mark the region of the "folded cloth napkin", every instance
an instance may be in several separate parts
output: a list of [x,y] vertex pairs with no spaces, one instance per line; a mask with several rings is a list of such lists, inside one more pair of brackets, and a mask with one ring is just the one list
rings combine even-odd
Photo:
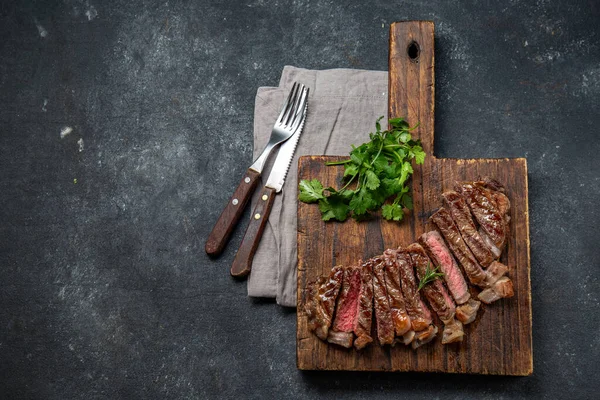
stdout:
[[[302,83],[310,88],[306,123],[282,191],[276,196],[268,222],[253,260],[252,269],[248,282],[248,295],[252,297],[274,297],[279,305],[296,307],[297,269],[297,208],[298,184],[297,173],[298,157],[306,155],[348,155],[352,144],[358,145],[369,140],[368,133],[375,131],[375,120],[381,116],[387,116],[388,91],[388,73],[383,71],[354,70],[350,69],[310,70],[285,66],[278,87],[262,87],[258,89],[255,101],[254,140],[254,158],[258,156],[268,141],[273,125],[294,81]],[[267,180],[272,163],[276,157],[272,156],[269,164],[264,168],[263,185]]]

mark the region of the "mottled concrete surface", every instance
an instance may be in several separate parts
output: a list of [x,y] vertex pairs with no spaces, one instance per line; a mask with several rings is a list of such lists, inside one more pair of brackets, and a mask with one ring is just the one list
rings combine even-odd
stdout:
[[[59,1],[0,2],[0,389],[1,398],[72,399],[107,398],[403,398],[594,398],[599,393],[600,260],[597,242],[600,154],[600,5],[595,1],[433,1],[426,4],[413,1],[278,1],[138,1],[63,0]],[[245,283],[232,280],[227,272],[243,230],[238,228],[225,254],[213,261],[202,252],[205,238],[251,157],[253,105],[257,87],[275,85],[284,64],[320,69],[336,67],[387,69],[388,24],[403,19],[429,19],[436,22],[436,153],[446,157],[527,157],[529,163],[533,305],[534,375],[528,378],[359,373],[302,373],[295,368],[295,313],[269,302],[247,299]]]

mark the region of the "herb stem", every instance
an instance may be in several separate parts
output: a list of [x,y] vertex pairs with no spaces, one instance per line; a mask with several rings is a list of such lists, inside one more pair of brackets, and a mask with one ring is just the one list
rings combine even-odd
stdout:
[[373,165],[374,163],[381,153],[383,148],[383,140],[377,154],[375,156],[371,162],[370,165]]
[[326,162],[325,165],[329,166],[340,165],[347,164],[353,161],[350,159],[346,159],[348,160],[338,161],[330,162]]
[[339,191],[341,192],[346,189],[355,178],[357,176],[358,172],[354,174],[351,178]]

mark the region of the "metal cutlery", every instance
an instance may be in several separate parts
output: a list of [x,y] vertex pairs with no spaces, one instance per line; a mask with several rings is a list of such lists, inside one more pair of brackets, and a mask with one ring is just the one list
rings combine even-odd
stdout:
[[258,182],[264,166],[273,148],[293,136],[298,130],[304,120],[308,93],[308,89],[302,84],[294,83],[286,101],[273,127],[269,141],[260,155],[247,170],[238,186],[231,197],[212,230],[205,245],[205,250],[208,255],[215,256],[221,253],[236,223],[239,219]]
[[282,144],[270,174],[266,183],[261,191],[261,195],[251,215],[251,220],[248,226],[241,244],[232,264],[231,275],[237,277],[244,277],[250,273],[254,255],[257,249],[269,216],[276,194],[281,191],[295,153],[296,147],[303,129],[305,119],[306,109],[305,107],[302,121],[297,131],[289,140]]

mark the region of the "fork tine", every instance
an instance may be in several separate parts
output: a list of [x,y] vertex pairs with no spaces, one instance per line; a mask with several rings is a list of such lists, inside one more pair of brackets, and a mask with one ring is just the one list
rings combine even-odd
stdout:
[[305,117],[305,112],[307,105],[307,100],[309,92],[309,88],[305,88],[302,93],[301,100],[294,119],[291,124],[291,129],[294,133],[298,127],[301,123],[302,121]]
[[294,82],[292,89],[291,89],[287,99],[286,102],[282,108],[281,112],[278,117],[276,121],[276,124],[281,123],[284,115],[289,109],[289,107],[292,103],[292,100],[295,95],[295,90],[297,89],[298,83]]
[[286,125],[288,120],[291,114],[292,116],[294,111],[295,113],[295,105],[300,90],[301,84],[295,83],[290,94],[291,94],[291,98],[289,99],[289,103],[286,104],[286,111],[281,121],[279,121],[282,125]]
[[301,96],[303,92],[305,87],[303,84],[299,84],[298,91],[297,89],[296,95],[293,101],[292,107],[290,109],[290,113],[285,115],[283,122],[284,127],[289,127],[294,117],[297,112],[299,103],[301,99]]

